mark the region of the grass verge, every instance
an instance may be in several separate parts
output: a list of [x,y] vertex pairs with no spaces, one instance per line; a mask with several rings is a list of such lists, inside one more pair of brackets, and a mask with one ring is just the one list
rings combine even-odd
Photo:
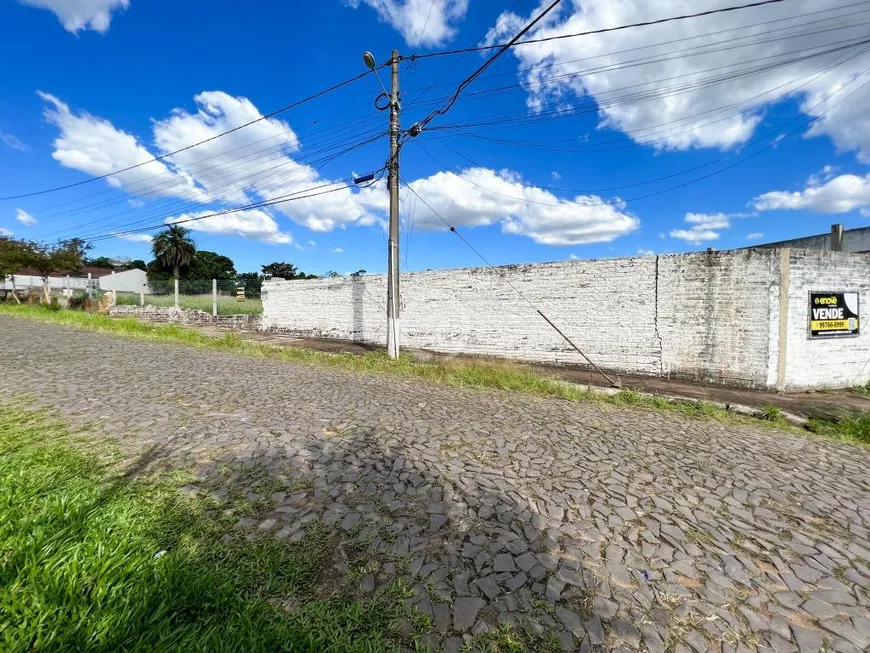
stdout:
[[[612,395],[548,378],[506,364],[460,361],[420,361],[409,355],[403,355],[397,360],[391,360],[382,352],[334,354],[304,349],[286,348],[242,340],[237,334],[228,333],[221,337],[214,337],[177,325],[158,325],[140,322],[134,318],[111,318],[105,315],[75,311],[52,311],[40,306],[0,304],[0,313],[14,316],[114,333],[123,336],[162,342],[179,343],[205,349],[233,351],[250,356],[286,362],[337,368],[360,373],[389,374],[422,379],[446,385],[474,388],[492,388],[560,398],[572,401],[596,401],[619,406],[634,406],[674,412],[687,416],[761,425],[783,430],[799,431],[786,423],[777,408],[769,407],[760,414],[761,420],[737,414],[710,402],[681,400],[649,395],[628,389]],[[867,443],[847,421],[829,422],[808,430],[818,435],[847,442]]]
[[125,475],[118,456],[44,412],[0,405],[0,649],[11,653],[49,650],[126,651],[316,651],[367,652],[396,650],[411,643],[402,639],[399,624],[410,623],[420,632],[422,614],[402,603],[406,592],[396,584],[364,600],[339,595],[320,599],[315,591],[329,552],[324,531],[314,526],[301,541],[290,545],[272,538],[250,541],[237,536],[221,540],[236,518],[227,509],[207,499],[183,496],[169,477],[132,479]]
[[[235,295],[230,295],[223,293],[218,296],[218,313],[222,315],[243,314],[262,314],[262,303],[261,299],[248,298],[243,302],[238,302]],[[211,313],[213,306],[213,299],[211,293],[201,294],[179,294],[179,307],[196,309]],[[162,307],[174,307],[174,293],[166,294],[149,294],[144,297],[147,305]],[[117,295],[117,305],[131,305],[138,306],[140,302],[140,295],[136,293],[119,291]]]

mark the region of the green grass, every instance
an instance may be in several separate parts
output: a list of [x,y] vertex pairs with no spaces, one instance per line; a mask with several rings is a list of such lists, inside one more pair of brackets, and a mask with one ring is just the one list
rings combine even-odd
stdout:
[[771,405],[767,405],[761,408],[761,419],[771,422],[777,422],[783,420],[783,411],[779,407]]
[[870,397],[870,382],[863,385],[853,387],[852,390],[855,393],[866,397]]
[[414,643],[402,640],[398,627],[406,620],[417,635],[428,623],[423,615],[402,602],[408,591],[396,584],[364,600],[339,592],[320,597],[318,589],[331,549],[326,532],[315,525],[300,542],[290,545],[269,537],[251,542],[237,535],[227,542],[220,540],[237,518],[223,506],[179,494],[173,476],[132,478],[124,469],[119,455],[86,435],[72,432],[57,418],[16,405],[0,405],[0,650],[11,653],[38,651],[240,651],[373,652],[397,649]]
[[848,442],[856,442],[870,445],[870,413],[865,413],[860,416],[843,418],[835,420],[817,419],[811,420],[807,427],[811,431],[820,435]]
[[[644,394],[631,389],[609,394],[542,376],[507,363],[440,360],[420,361],[409,355],[403,355],[397,360],[391,360],[382,352],[334,354],[298,348],[286,348],[243,340],[236,333],[228,333],[221,337],[214,337],[177,325],[157,325],[140,322],[133,318],[115,319],[104,315],[74,311],[50,311],[41,306],[0,304],[1,314],[109,332],[128,337],[183,344],[204,349],[233,351],[244,355],[292,363],[329,367],[370,374],[390,374],[421,379],[446,385],[474,388],[492,388],[575,401],[595,401],[618,406],[633,406],[672,412],[691,417],[733,422],[761,424],[775,429],[795,432],[799,430],[788,425],[779,412],[774,415],[771,409],[761,413],[761,420],[737,414],[710,402],[672,399]],[[845,441],[866,443],[845,423],[832,423],[826,428],[810,429],[813,433]]]
[[[243,314],[262,314],[262,300],[247,298],[244,302],[238,302],[235,297],[224,294],[218,297],[218,315]],[[211,292],[202,294],[179,294],[179,307],[197,309],[211,313],[213,308]],[[171,307],[175,305],[173,293],[159,295],[150,294],[145,296],[146,305],[162,307]],[[133,305],[137,306],[141,303],[139,293],[126,292],[117,292],[117,305]]]

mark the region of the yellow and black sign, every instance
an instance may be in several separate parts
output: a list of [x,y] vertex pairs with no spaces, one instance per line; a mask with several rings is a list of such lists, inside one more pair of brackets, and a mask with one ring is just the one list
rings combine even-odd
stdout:
[[237,302],[244,302],[245,300],[245,289],[244,285],[237,285]]
[[819,292],[811,291],[809,295],[809,338],[821,338],[855,336],[859,335],[859,294],[855,292]]

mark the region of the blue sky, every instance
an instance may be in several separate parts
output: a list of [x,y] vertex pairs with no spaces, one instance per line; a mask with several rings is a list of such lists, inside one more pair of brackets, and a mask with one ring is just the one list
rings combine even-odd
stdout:
[[[594,36],[561,39],[513,48],[472,85],[452,109],[402,149],[402,178],[494,264],[730,248],[826,231],[836,221],[850,228],[866,225],[870,216],[870,83],[870,4],[813,0]],[[0,10],[0,143],[0,196],[19,195],[81,181],[165,154],[258,117],[364,71],[360,53],[367,49],[386,62],[392,47],[407,55],[504,41],[540,10],[535,1],[504,3],[511,11],[468,0],[332,0],[306,4],[271,2],[132,0],[1,0]],[[241,272],[275,260],[287,260],[312,273],[385,270],[385,192],[382,186],[359,190],[341,180],[382,166],[387,156],[387,113],[374,109],[379,83],[371,75],[334,93],[157,163],[71,189],[0,202],[0,232],[37,240],[96,235],[94,254],[149,259],[148,231],[115,238],[110,234],[202,215],[323,186],[334,193],[189,223],[200,247],[230,255]],[[403,187],[402,265],[409,270],[482,264],[424,205]],[[555,36],[685,13],[685,2],[631,0],[565,0],[531,37]],[[403,128],[422,118],[485,59],[479,52],[402,63]],[[738,3],[701,0],[697,11]]]

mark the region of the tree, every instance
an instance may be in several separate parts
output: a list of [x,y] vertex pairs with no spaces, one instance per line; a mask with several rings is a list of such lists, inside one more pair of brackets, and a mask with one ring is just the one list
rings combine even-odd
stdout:
[[284,262],[274,262],[270,264],[261,266],[263,275],[269,275],[273,277],[287,280],[302,279],[315,279],[319,276],[312,274],[307,274],[299,271],[294,264]]
[[140,259],[133,259],[130,263],[126,265],[126,269],[138,269],[143,271],[147,271],[147,265],[145,261]]
[[343,276],[339,273],[335,271],[331,270],[326,272],[324,275],[327,278],[340,278]]
[[228,257],[214,252],[201,250],[196,253],[196,257],[191,263],[185,276],[189,279],[204,280],[218,279],[219,280],[228,280],[235,279],[237,275],[233,261]]
[[174,278],[179,279],[181,269],[190,265],[196,257],[196,248],[188,230],[177,225],[172,225],[167,229],[160,232],[153,238],[152,251],[158,264],[166,269],[171,269]]
[[101,256],[94,258],[88,258],[84,259],[84,264],[88,266],[103,268],[116,268],[116,261],[108,257]]
[[77,274],[83,265],[86,251],[91,247],[82,240],[74,238],[69,240],[63,241],[54,246],[43,244],[31,243],[26,247],[27,253],[24,263],[36,269],[43,280],[44,296],[45,303],[51,303],[49,279],[53,274]]
[[[6,277],[15,274],[22,267],[27,264],[29,256],[29,244],[25,242],[6,237],[0,237],[0,282],[5,282]],[[13,294],[14,299],[18,302],[18,298]]]
[[[263,274],[282,279],[289,280],[300,278],[300,273],[294,264],[283,262],[274,262],[267,265],[260,266]],[[301,274],[302,278],[304,278],[304,274]]]

